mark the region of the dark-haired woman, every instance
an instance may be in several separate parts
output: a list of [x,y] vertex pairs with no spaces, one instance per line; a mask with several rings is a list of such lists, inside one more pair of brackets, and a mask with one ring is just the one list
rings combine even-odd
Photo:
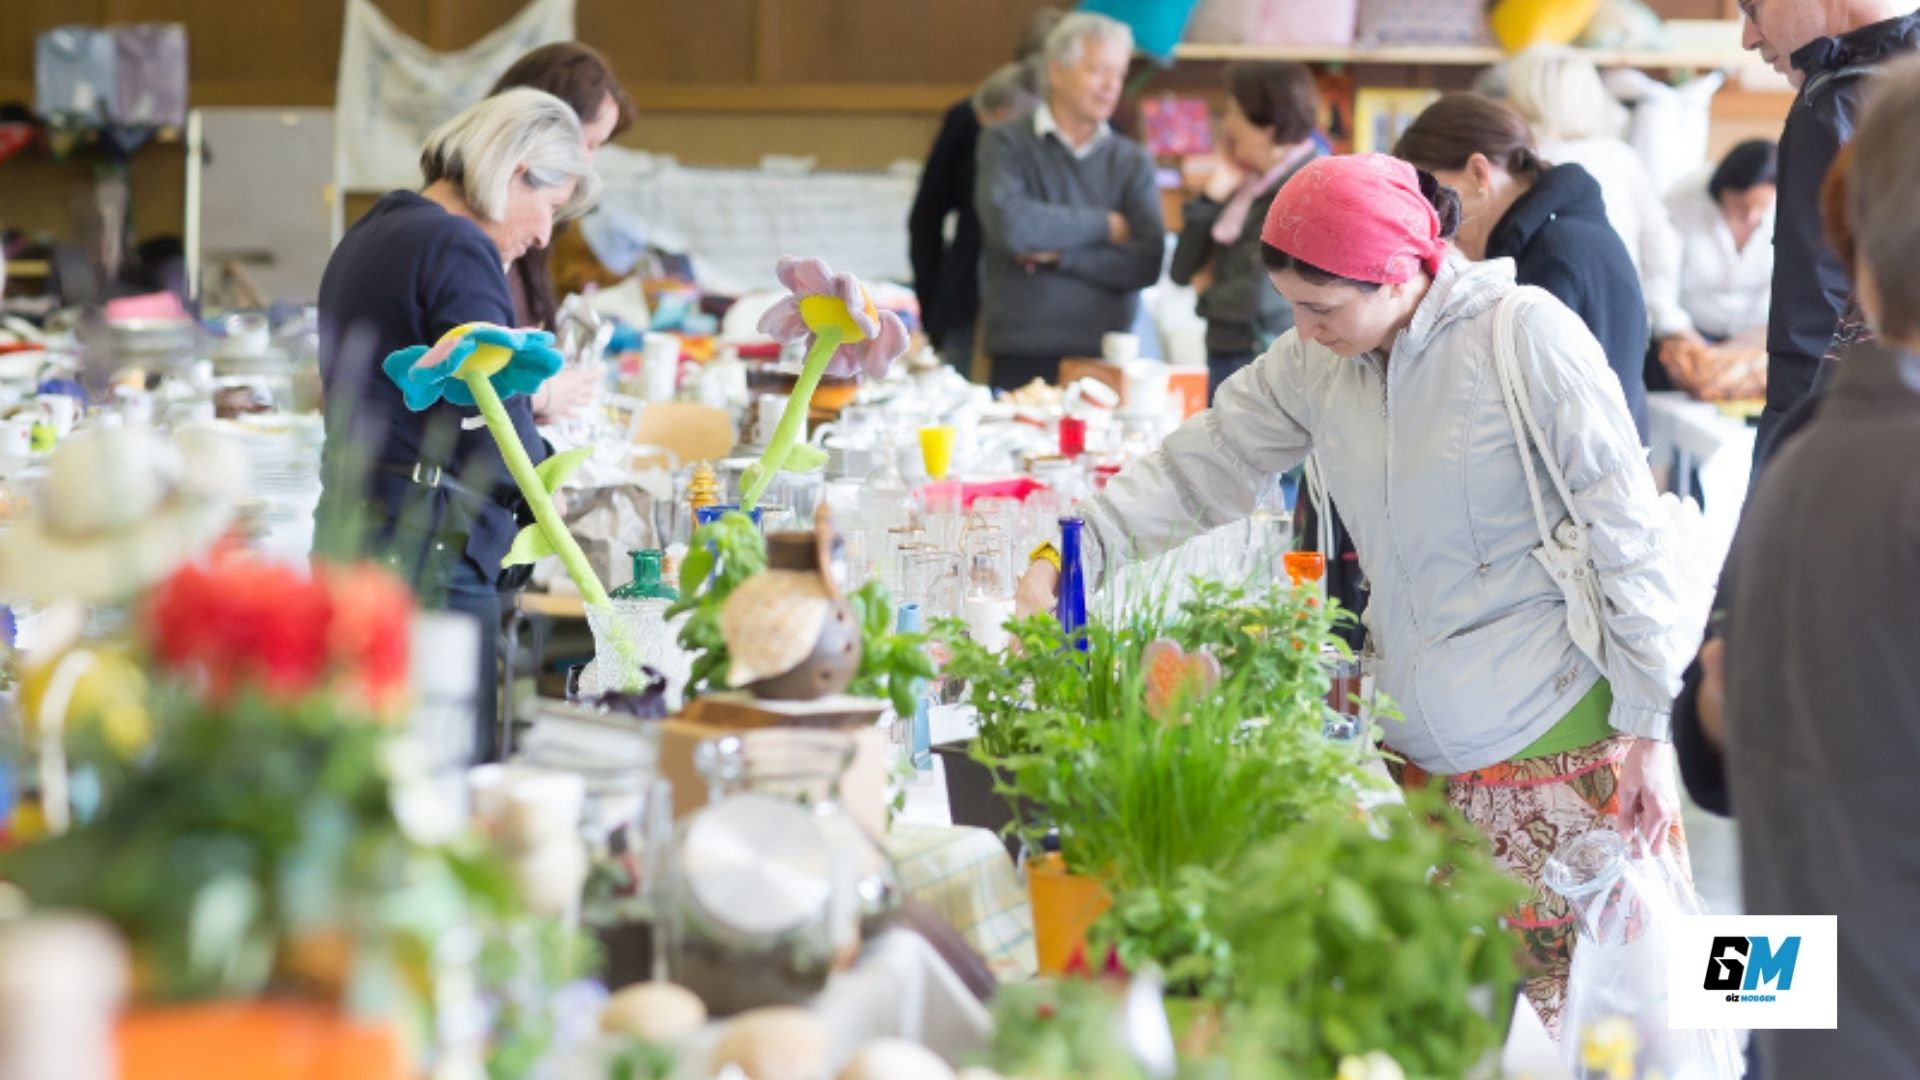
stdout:
[[[1408,762],[1403,781],[1442,783],[1448,798],[1490,835],[1497,859],[1534,894],[1511,918],[1537,964],[1526,987],[1541,1016],[1557,1031],[1574,929],[1568,907],[1539,882],[1544,863],[1561,839],[1616,825],[1681,860],[1667,714],[1688,646],[1675,608],[1674,565],[1652,481],[1618,386],[1593,336],[1566,306],[1537,289],[1517,288],[1507,261],[1467,262],[1447,250],[1460,210],[1452,193],[1396,158],[1373,155],[1320,158],[1282,187],[1263,225],[1263,255],[1272,285],[1292,302],[1297,323],[1258,360],[1222,385],[1217,400],[1083,504],[1087,579],[1095,588],[1122,562],[1155,555],[1196,534],[1244,517],[1266,478],[1316,454],[1330,495],[1351,530],[1374,591],[1365,619],[1378,660],[1378,683],[1405,715],[1383,723],[1388,745]],[[1540,540],[1517,442],[1494,365],[1505,304],[1509,339],[1532,409],[1582,520],[1591,524],[1590,565],[1604,594],[1599,664],[1574,643],[1562,590],[1533,554]],[[1042,609],[1057,579],[1051,562],[1035,559],[1021,587],[1022,610]],[[1549,521],[1570,513],[1543,477]]]
[[1319,154],[1312,139],[1318,100],[1310,71],[1290,61],[1231,64],[1226,73],[1229,96],[1220,128],[1222,164],[1205,177],[1203,187],[1184,206],[1182,227],[1169,272],[1176,284],[1188,285],[1203,268],[1211,273],[1211,282],[1198,298],[1197,312],[1206,319],[1210,401],[1222,381],[1243,367],[1293,325],[1292,309],[1268,284],[1259,262],[1259,231],[1277,190],[1303,165]]
[[1737,145],[1717,164],[1704,184],[1697,180],[1680,188],[1668,199],[1671,215],[1682,242],[1679,301],[1696,332],[1707,341],[1719,341],[1763,329],[1767,322],[1773,264],[1772,238],[1776,200],[1777,149],[1771,140],[1754,140]]
[[1538,158],[1527,123],[1509,106],[1479,94],[1450,94],[1428,107],[1400,138],[1393,153],[1457,192],[1463,212],[1457,244],[1470,260],[1513,258],[1517,282],[1545,289],[1574,311],[1598,340],[1622,388],[1639,439],[1647,439],[1645,367],[1649,338],[1648,317],[1633,260],[1607,217],[1600,186],[1584,169],[1574,165],[1552,166]]
[[[608,61],[597,50],[577,42],[558,42],[536,48],[516,60],[497,80],[489,95],[516,88],[538,89],[557,97],[571,107],[579,120],[582,146],[589,159],[607,142],[630,127],[636,114],[633,102],[616,78]],[[551,262],[552,242],[522,254],[508,269],[508,282],[518,326],[555,330],[559,300],[552,278]],[[604,382],[605,368],[595,365],[570,365],[542,386],[532,403],[536,420],[542,424],[566,420],[592,405],[597,387]]]
[[[559,98],[573,108],[580,121],[583,146],[590,158],[605,143],[630,128],[636,112],[632,101],[615,76],[609,63],[598,51],[577,42],[561,42],[539,47],[521,57],[498,78],[489,95],[518,87],[536,88]],[[516,261],[508,275],[519,325],[553,329],[557,303],[549,263],[550,246],[532,250]]]

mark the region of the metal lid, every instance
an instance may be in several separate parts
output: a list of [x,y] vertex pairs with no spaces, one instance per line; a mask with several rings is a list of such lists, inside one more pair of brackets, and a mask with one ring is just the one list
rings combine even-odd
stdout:
[[760,938],[776,938],[826,916],[833,891],[833,850],[808,809],[790,801],[748,793],[732,796],[699,812],[690,822],[682,840],[680,855],[688,894],[703,915],[725,929]]

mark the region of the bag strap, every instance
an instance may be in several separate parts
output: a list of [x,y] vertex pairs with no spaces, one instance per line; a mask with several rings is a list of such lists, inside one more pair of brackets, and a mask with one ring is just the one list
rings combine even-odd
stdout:
[[1523,302],[1523,290],[1516,288],[1501,299],[1496,310],[1494,333],[1494,358],[1506,408],[1514,433],[1537,526],[1544,543],[1553,543],[1553,527],[1547,518],[1542,491],[1534,466],[1535,449],[1549,477],[1575,525],[1585,530],[1586,524],[1575,505],[1570,488],[1557,462],[1555,452],[1541,431],[1534,414],[1525,378],[1519,368],[1516,345],[1518,314]]
[[1329,503],[1323,484],[1318,459],[1317,452],[1309,454],[1305,461],[1303,481],[1316,512],[1317,545],[1316,550],[1331,560],[1336,554],[1333,550],[1333,526]]

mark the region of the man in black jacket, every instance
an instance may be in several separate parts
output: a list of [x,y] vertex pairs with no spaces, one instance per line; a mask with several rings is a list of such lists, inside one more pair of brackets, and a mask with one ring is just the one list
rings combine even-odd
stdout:
[[[1920,633],[1920,578],[1913,553],[1920,548],[1920,488],[1901,464],[1920,454],[1920,280],[1912,258],[1920,233],[1912,192],[1920,188],[1920,147],[1910,132],[1920,109],[1920,59],[1895,65],[1873,90],[1848,182],[1846,215],[1857,246],[1860,298],[1881,344],[1857,347],[1838,365],[1818,413],[1778,452],[1754,491],[1727,566],[1729,620],[1724,645],[1724,746],[1733,802],[1740,812],[1743,897],[1749,915],[1838,915],[1838,1029],[1755,1032],[1771,1076],[1920,1076],[1920,1047],[1911,1028],[1920,1007],[1920,949],[1886,928],[1907,924],[1920,893],[1919,817],[1905,766],[1920,749],[1920,668],[1911,658]],[[1817,523],[1819,554],[1809,558],[1808,523]]]
[[1840,147],[1850,140],[1868,76],[1889,59],[1920,46],[1920,15],[1904,13],[1900,0],[1738,0],[1746,19],[1743,43],[1800,86],[1779,142],[1778,208],[1776,212],[1774,273],[1771,294],[1767,404],[1760,423],[1755,455],[1764,454],[1782,417],[1808,393],[1847,299],[1846,270],[1822,238],[1818,204],[1819,188]]
[[1040,57],[1046,36],[1061,17],[1059,8],[1039,8],[1024,31],[1014,61],[991,74],[970,98],[954,105],[946,112],[924,168],[908,220],[910,259],[923,328],[937,353],[963,374],[969,374],[979,302],[980,259],[983,245],[980,221],[975,206],[977,146],[982,129],[1028,114],[1037,102],[1043,80]]

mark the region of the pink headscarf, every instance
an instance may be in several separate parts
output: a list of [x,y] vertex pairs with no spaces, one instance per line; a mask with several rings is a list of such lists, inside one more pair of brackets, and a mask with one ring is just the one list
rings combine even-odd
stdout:
[[1322,157],[1302,167],[1278,192],[1262,227],[1261,240],[1290,256],[1344,278],[1381,284],[1403,284],[1421,268],[1434,275],[1444,261],[1447,241],[1441,237],[1439,216],[1420,190],[1416,169],[1400,159],[1381,154]]

